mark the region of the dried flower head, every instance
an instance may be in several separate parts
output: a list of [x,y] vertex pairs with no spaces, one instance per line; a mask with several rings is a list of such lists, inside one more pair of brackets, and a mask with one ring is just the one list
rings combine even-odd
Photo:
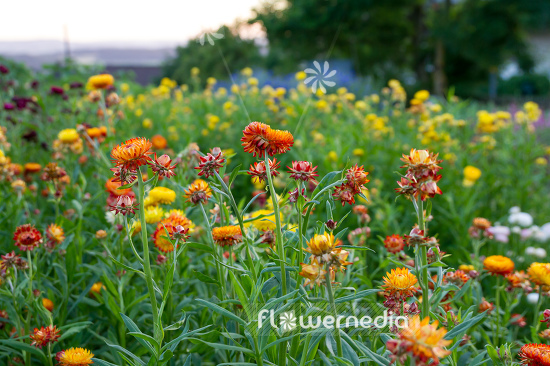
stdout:
[[392,269],[391,272],[386,273],[386,277],[383,278],[384,282],[382,287],[385,291],[386,295],[398,299],[404,299],[409,297],[413,295],[417,290],[415,286],[418,281],[415,275],[411,273],[406,267],[402,268]]
[[93,363],[92,358],[95,355],[86,349],[77,347],[78,348],[72,348],[59,352],[56,356],[60,366],[85,366]]
[[42,243],[42,236],[39,231],[30,224],[26,224],[18,227],[15,232],[13,236],[13,240],[15,241],[15,245],[22,251],[31,251]]
[[[255,162],[252,166],[251,164],[248,174],[258,178],[260,182],[267,181],[267,173],[266,166],[264,160],[259,162]],[[277,161],[275,157],[272,162],[271,158],[267,160],[269,161],[270,176],[275,177],[279,175],[278,169],[281,163]]]

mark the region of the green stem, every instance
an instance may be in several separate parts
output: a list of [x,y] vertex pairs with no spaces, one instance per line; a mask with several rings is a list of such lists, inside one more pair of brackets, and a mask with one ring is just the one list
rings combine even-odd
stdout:
[[543,299],[542,290],[542,286],[539,286],[539,297],[536,305],[535,308],[534,320],[536,324],[535,329],[535,331],[537,334],[541,323],[539,320],[539,315],[541,306]]
[[[285,263],[286,259],[283,242],[279,210],[278,199],[273,183],[270,170],[268,154],[266,152],[264,160],[268,185],[269,188],[275,216],[276,230],[275,234],[276,244],[279,260],[281,276],[281,282],[282,296],[287,295],[286,272]],[[281,366],[286,366],[287,342],[284,341],[279,344],[279,361]]]
[[[332,311],[337,325],[338,325],[338,316],[337,309],[336,307],[332,290],[332,286],[330,274],[330,266],[328,262],[326,265],[326,272],[325,276],[326,282],[327,294]],[[336,332],[336,336],[337,352],[338,357],[343,357],[342,345],[339,326],[337,326]]]
[[[222,301],[226,295],[225,288],[225,279],[223,278],[223,274],[220,266],[221,258],[220,259],[217,246],[214,242],[212,235],[212,229],[206,212],[202,203],[199,203],[203,216],[203,217],[207,226],[207,235],[212,246],[214,257],[214,262],[215,262],[218,281],[220,284],[221,296]],[[221,212],[221,206],[220,209]]]
[[[230,198],[230,203],[234,210],[241,230],[243,241],[246,247],[248,265],[252,274],[252,277],[255,283],[257,280],[257,276],[253,258],[252,257],[252,252],[250,246],[249,240],[245,234],[244,222],[235,200],[229,188],[218,173],[219,172],[215,172],[217,178],[224,190]],[[220,208],[220,213],[222,209],[221,206],[222,202],[219,202]]]
[[498,276],[497,279],[497,283],[496,298],[495,302],[496,322],[496,331],[494,335],[494,347],[498,347],[500,342],[500,301],[501,285],[500,276]]
[[[420,264],[422,268],[420,282],[421,280],[422,293],[421,314],[423,319],[430,316],[429,284],[428,270],[427,247],[423,245],[420,249],[420,258],[421,262]],[[427,235],[424,215],[423,208],[423,201],[419,198],[416,206],[418,218],[418,223],[419,229],[423,231],[425,236]]]
[[145,217],[144,199],[145,193],[145,189],[141,169],[138,167],[137,172],[138,180],[139,208],[143,248],[143,258],[144,262],[143,264],[146,282],[148,290],[152,308],[154,328],[154,336],[160,346],[162,342],[161,335],[159,331],[162,327],[159,321],[158,309],[155,291],[154,289],[149,255],[150,255],[149,251],[147,233],[147,227]]
[[278,201],[278,198],[274,187],[270,169],[268,155],[266,154],[264,159],[265,165],[268,184],[274,211],[276,227],[276,245],[279,258],[280,267],[281,273],[282,295],[284,297],[287,293],[286,277],[285,260],[286,260],[283,243],[280,217]]

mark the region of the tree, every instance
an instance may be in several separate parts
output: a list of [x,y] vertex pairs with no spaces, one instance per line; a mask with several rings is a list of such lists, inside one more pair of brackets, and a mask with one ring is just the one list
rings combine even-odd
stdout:
[[163,65],[163,75],[175,80],[181,84],[188,83],[191,77],[191,68],[197,67],[208,71],[208,75],[219,79],[228,79],[229,75],[226,69],[221,54],[223,56],[232,73],[240,70],[245,67],[257,65],[261,63],[261,58],[258,49],[255,45],[253,40],[246,40],[241,38],[238,33],[238,27],[230,28],[226,26],[222,26],[215,33],[223,35],[223,39],[218,39],[212,38],[214,45],[209,44],[208,39],[204,40],[203,45],[199,42],[199,38],[192,40],[185,46],[177,48],[175,58],[168,61]]

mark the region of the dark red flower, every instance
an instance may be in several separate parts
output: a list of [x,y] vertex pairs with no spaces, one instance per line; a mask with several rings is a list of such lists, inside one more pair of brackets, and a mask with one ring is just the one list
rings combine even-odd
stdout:
[[223,157],[223,153],[220,151],[217,155],[213,155],[209,153],[205,156],[201,156],[199,164],[195,169],[200,170],[198,175],[200,176],[204,175],[206,179],[211,176],[215,175],[215,173],[219,173],[219,168],[223,167],[225,160]]
[[[265,164],[264,160],[260,162],[257,162],[250,166],[248,174],[257,177],[261,182],[267,180],[267,173]],[[280,162],[277,162],[276,158],[272,160],[268,158],[269,164],[270,174],[273,178],[280,174],[276,169],[280,167]]]
[[292,167],[287,166],[290,174],[291,172],[290,178],[297,180],[307,181],[311,180],[315,180],[315,177],[319,175],[315,171],[317,166],[313,167],[311,163],[306,161],[292,161]]

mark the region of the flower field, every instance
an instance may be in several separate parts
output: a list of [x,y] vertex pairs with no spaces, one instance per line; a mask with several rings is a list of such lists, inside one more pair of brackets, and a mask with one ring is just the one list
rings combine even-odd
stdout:
[[[105,75],[63,75],[62,81],[23,72],[12,65],[0,66],[0,182],[1,199],[0,364],[5,365],[422,365],[550,365],[550,268],[546,250],[550,237],[550,205],[548,190],[548,154],[543,111],[533,102],[511,109],[479,104],[450,95],[444,100],[421,90],[410,96],[396,79],[377,93],[361,98],[338,86],[326,93],[304,85],[305,72],[296,73],[296,87],[289,90],[262,85],[247,67],[228,90],[195,68],[188,86],[164,78],[158,87],[145,88]],[[362,321],[378,315],[391,322]]]

